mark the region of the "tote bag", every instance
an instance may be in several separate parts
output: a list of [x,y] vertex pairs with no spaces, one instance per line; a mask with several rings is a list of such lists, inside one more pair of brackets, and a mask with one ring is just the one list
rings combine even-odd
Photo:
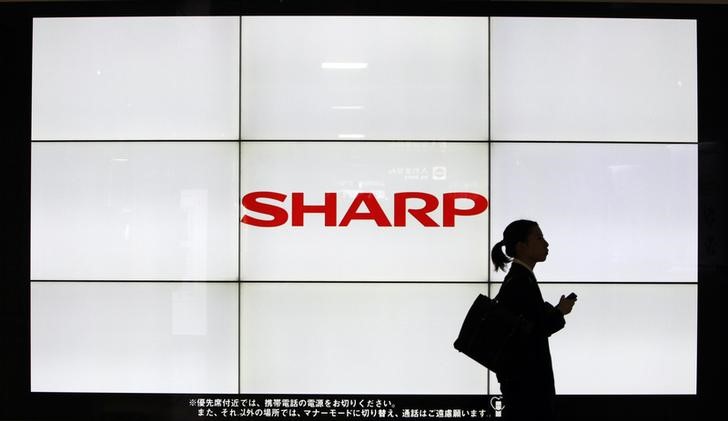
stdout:
[[456,349],[490,370],[500,375],[506,375],[515,366],[515,362],[526,338],[532,330],[532,324],[522,316],[517,316],[508,311],[504,306],[480,293],[470,308],[466,316],[454,345]]

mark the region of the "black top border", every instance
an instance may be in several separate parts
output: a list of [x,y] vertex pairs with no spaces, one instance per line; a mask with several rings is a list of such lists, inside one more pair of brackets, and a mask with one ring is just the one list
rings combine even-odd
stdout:
[[320,1],[302,0],[253,0],[121,1],[62,1],[0,4],[0,8],[5,7],[28,11],[33,17],[87,17],[120,16],[276,16],[445,16],[450,17],[493,16],[546,17],[582,17],[659,18],[692,19],[728,9],[728,5],[664,4],[647,3],[569,2],[534,2],[471,0],[431,0],[427,1],[407,0],[392,1],[382,0],[324,0]]

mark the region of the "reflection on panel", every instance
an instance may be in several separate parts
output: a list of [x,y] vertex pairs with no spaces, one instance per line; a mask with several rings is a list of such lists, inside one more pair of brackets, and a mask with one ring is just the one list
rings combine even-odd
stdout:
[[238,102],[239,70],[239,17],[112,17],[108,18],[46,18],[33,20],[33,57],[32,140],[56,139],[237,139],[239,130]]
[[688,20],[513,18],[492,17],[491,42],[491,137],[497,140],[532,140],[697,141],[697,65],[696,22]]
[[[610,395],[651,394],[679,395],[696,393],[697,353],[697,285],[616,285],[550,284],[540,286],[545,300],[557,304],[560,296],[573,291],[578,294],[578,300],[571,314],[567,315],[565,328],[551,336],[550,341],[557,394],[606,394]],[[491,394],[499,394],[500,390],[495,375],[491,375]],[[499,288],[495,285],[492,289],[493,297]]]
[[471,143],[250,143],[242,146],[242,187],[244,220],[241,236],[241,271],[243,280],[486,280],[488,244],[487,176],[488,145]]
[[484,285],[390,284],[267,284],[243,284],[241,302],[241,334],[242,338],[241,391],[247,393],[426,394],[484,394],[486,389],[486,370],[455,350],[453,344],[467,310],[477,294],[484,292]]
[[488,131],[488,18],[398,17],[243,17],[242,34],[242,122],[244,139],[433,139],[486,140]]
[[238,241],[238,143],[147,143],[36,143],[32,145],[31,240],[31,279],[70,280],[84,279],[97,280],[117,279],[226,280],[237,279]]
[[237,284],[159,283],[34,283],[31,288],[31,390],[37,392],[115,392],[138,393],[237,393],[238,348],[237,333]]
[[[540,279],[554,281],[592,282],[596,281],[697,282],[697,146],[693,145],[493,144],[491,197],[492,201],[492,245],[501,240],[504,228],[513,220],[523,218],[538,221],[549,245],[549,259],[538,267]],[[492,274],[494,279],[503,279],[502,272]]]

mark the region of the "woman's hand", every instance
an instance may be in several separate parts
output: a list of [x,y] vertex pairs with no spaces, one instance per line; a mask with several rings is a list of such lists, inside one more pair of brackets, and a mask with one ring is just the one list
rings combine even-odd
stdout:
[[562,295],[558,304],[556,307],[563,315],[566,315],[570,313],[576,301],[576,298],[572,299]]

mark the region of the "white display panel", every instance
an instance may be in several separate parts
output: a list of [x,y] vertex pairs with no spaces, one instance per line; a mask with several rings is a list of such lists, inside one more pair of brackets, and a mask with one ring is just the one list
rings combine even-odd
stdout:
[[33,23],[32,140],[117,139],[237,139],[239,135],[239,17],[107,17],[103,18],[35,18]]
[[529,18],[492,17],[491,22],[491,140],[550,140],[573,141],[599,140],[632,141],[697,141],[697,26],[695,20]]
[[[546,281],[601,282],[697,282],[697,145],[553,144],[514,144],[494,143],[491,147],[492,245],[501,240],[503,231],[510,221],[523,218],[537,221],[550,245],[547,263],[540,270],[540,279]],[[492,279],[503,280],[503,272],[491,272]]]
[[238,284],[184,283],[62,283],[32,282],[31,290],[31,390],[35,392],[108,392],[131,393],[237,393],[238,370],[238,313]]
[[[261,191],[285,195],[285,201],[265,200],[267,204],[283,207],[287,217],[285,224],[274,227],[260,227],[243,223],[241,234],[241,271],[243,280],[267,280],[404,281],[435,280],[440,281],[483,280],[487,279],[488,233],[488,209],[474,215],[454,216],[454,226],[444,227],[446,211],[445,192],[471,192],[487,198],[488,180],[488,144],[462,143],[332,143],[244,142],[242,148],[242,196]],[[347,226],[326,226],[324,213],[303,214],[303,226],[293,226],[293,192],[303,193],[305,205],[323,205],[329,192],[336,208],[335,225],[341,225],[351,209],[367,214],[369,204],[356,201],[360,194],[372,194],[390,224],[395,225],[397,216],[396,193],[417,192],[432,195],[434,210],[427,215],[436,226],[426,226],[408,213],[401,212],[406,226],[380,226],[374,220],[351,220]],[[274,220],[269,216],[243,207],[245,216],[263,220]],[[454,204],[459,209],[470,209],[476,206],[475,200],[459,199]],[[419,208],[430,205],[418,199],[406,201],[407,208]]]
[[40,143],[35,141],[32,146],[31,185],[31,280],[236,280],[238,276],[238,142],[99,143],[95,142],[70,143],[66,142]]
[[452,346],[463,320],[476,295],[485,292],[485,285],[441,284],[317,284],[260,283],[243,285],[241,303],[242,393],[429,394],[485,394],[487,370],[474,364]]
[[242,122],[243,138],[248,140],[267,139],[370,139],[401,140],[418,139],[487,140],[488,129],[488,17],[337,17],[244,17],[242,27]]
[[[697,358],[697,285],[625,285],[541,284],[540,288],[546,301],[557,304],[560,296],[573,291],[578,294],[578,300],[571,314],[567,315],[565,328],[551,337],[550,342],[557,394],[578,395],[661,395],[696,394]],[[495,375],[491,374],[491,394],[500,394],[500,388]],[[498,289],[498,284],[491,288],[494,297]],[[537,278],[542,266],[536,265]],[[543,268],[549,265],[543,262]]]
[[[489,246],[498,241],[507,223],[520,217],[538,220],[551,246],[548,260],[535,269],[540,280],[565,283],[541,286],[547,301],[574,290],[580,299],[564,330],[551,339],[558,394],[696,394],[697,285],[587,285],[580,282],[697,283],[697,145],[467,143],[488,138],[490,118],[494,139],[549,141],[697,141],[696,21],[607,19],[495,18],[489,42],[488,18],[336,17],[165,17],[34,19],[32,140],[113,140],[195,139],[204,142],[33,142],[31,172],[31,279],[57,282],[31,282],[31,387],[33,391],[150,393],[277,393],[482,394],[488,392],[486,370],[451,347],[466,311],[485,286],[461,282],[488,280]],[[241,206],[241,199],[251,192],[275,192],[286,200],[263,199],[257,204],[281,206],[287,221],[277,228],[241,224],[241,217],[272,218]],[[475,193],[487,199],[487,210],[453,217],[455,227],[444,227],[447,192]],[[304,214],[302,227],[294,223],[294,194],[303,194],[305,206],[319,206],[333,196],[336,210],[332,226],[318,210]],[[373,210],[366,203],[377,203],[390,226],[379,226],[372,218],[341,220]],[[346,142],[213,142],[239,139],[239,129],[246,140],[342,140]],[[241,279],[243,284],[203,284],[177,281]],[[432,199],[396,199],[403,191]],[[463,211],[474,203],[460,199],[452,205]],[[174,283],[119,283],[136,280],[170,280]],[[366,192],[373,201],[351,207]],[[432,211],[416,211],[428,203],[438,203]],[[493,376],[489,393],[500,393]],[[427,140],[464,140],[459,143],[434,143]],[[495,209],[489,243],[491,201]],[[493,280],[502,280],[504,273],[489,273]],[[493,71],[489,77],[489,47]]]

